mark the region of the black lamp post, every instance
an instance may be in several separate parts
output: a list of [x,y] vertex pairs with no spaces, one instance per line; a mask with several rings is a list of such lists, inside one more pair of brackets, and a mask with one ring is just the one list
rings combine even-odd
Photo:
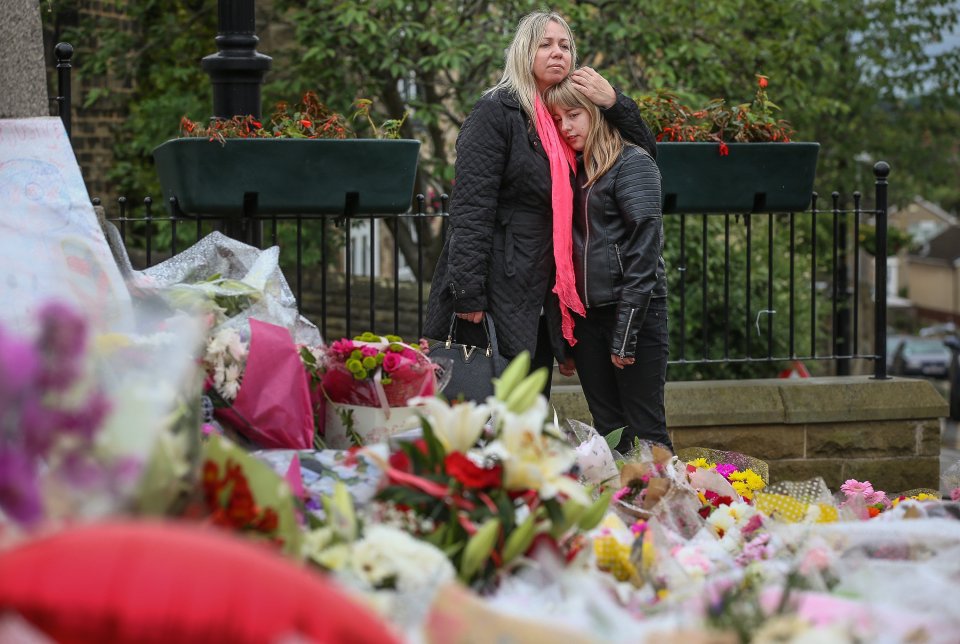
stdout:
[[219,51],[202,59],[201,66],[210,76],[213,89],[213,118],[228,119],[238,115],[252,115],[259,119],[261,115],[261,87],[265,73],[271,68],[272,58],[255,51],[259,40],[255,33],[255,0],[218,0],[218,34],[215,40]]
[[[256,119],[261,119],[261,88],[264,76],[271,66],[272,58],[255,51],[259,40],[255,33],[255,0],[218,0],[218,34],[215,39],[219,51],[202,59],[200,67],[210,75],[213,91],[213,119],[229,119],[235,116],[253,115]],[[260,246],[262,237],[262,224],[256,217],[257,205],[257,194],[244,194],[242,217],[229,218],[223,231],[228,235],[255,246]]]

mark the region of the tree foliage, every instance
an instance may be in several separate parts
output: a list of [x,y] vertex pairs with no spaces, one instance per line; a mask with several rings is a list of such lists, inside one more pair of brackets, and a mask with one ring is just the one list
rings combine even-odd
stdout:
[[[732,104],[751,100],[757,73],[770,77],[769,94],[797,131],[793,139],[821,142],[817,187],[823,196],[839,189],[846,204],[855,189],[864,193],[867,208],[872,200],[872,162],[883,159],[891,164],[890,201],[895,205],[920,194],[952,211],[960,207],[960,147],[956,133],[960,127],[960,47],[937,46],[944,34],[957,29],[960,7],[954,0],[734,0],[658,2],[647,0],[557,0],[553,6],[572,23],[583,64],[592,65],[632,97],[666,88],[691,105],[723,96]],[[261,0],[259,10],[278,37],[270,39],[274,64],[264,91],[265,103],[293,99],[313,89],[333,109],[347,114],[357,97],[371,98],[375,120],[398,119],[409,112],[401,134],[423,141],[415,191],[430,195],[452,191],[454,142],[459,126],[481,93],[498,79],[505,49],[520,16],[542,5],[532,0],[368,0],[362,3],[339,0]],[[118,134],[116,176],[119,188],[138,195],[157,191],[150,150],[174,134],[181,115],[204,119],[210,104],[209,81],[199,68],[199,58],[214,51],[215,3],[145,1],[125,4],[137,27],[132,33],[80,25],[76,42],[90,44],[78,62],[82,74],[120,73],[135,86],[126,123]],[[438,233],[426,239],[426,278],[441,246]],[[723,248],[710,245],[708,271],[714,275]],[[783,292],[783,272],[775,267],[776,296]],[[715,355],[717,336],[708,329],[709,354]],[[409,235],[400,241],[409,258],[414,251]],[[84,100],[107,100],[102,91],[92,90]],[[677,267],[680,258],[672,253],[667,262]],[[747,334],[747,325],[738,323],[736,333]],[[703,331],[692,327],[686,331],[691,338]],[[670,236],[678,224],[667,221]],[[54,2],[54,10],[72,2]],[[748,315],[732,311],[734,320]]]

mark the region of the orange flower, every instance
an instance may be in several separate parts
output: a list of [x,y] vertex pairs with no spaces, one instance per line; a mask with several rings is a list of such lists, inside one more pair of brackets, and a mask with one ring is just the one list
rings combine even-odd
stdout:
[[768,81],[767,77],[763,76],[758,76],[758,83],[759,87],[764,88],[768,87]]
[[312,122],[306,119],[303,119],[298,122],[305,128],[309,128],[312,126]]

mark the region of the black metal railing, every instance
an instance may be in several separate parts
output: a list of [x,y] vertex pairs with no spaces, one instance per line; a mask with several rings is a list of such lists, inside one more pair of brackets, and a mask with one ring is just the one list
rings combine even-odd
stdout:
[[[869,219],[876,220],[876,257],[886,257],[886,184],[889,168],[883,162],[876,166],[875,206],[866,210],[861,193],[852,194],[852,208],[842,208],[841,195],[833,192],[829,207],[821,210],[819,197],[814,193],[810,211],[795,213],[717,214],[666,214],[666,250],[671,300],[671,365],[758,365],[796,360],[835,362],[837,373],[847,373],[850,360],[874,361],[873,376],[886,379],[886,267],[884,261],[874,261],[873,347],[862,343],[863,264],[869,256],[861,252],[860,226]],[[262,217],[263,246],[280,245],[282,267],[304,313],[313,317],[324,337],[341,332],[348,336],[361,327],[420,337],[429,282],[419,277],[430,272],[425,244],[436,238],[447,215],[446,194],[435,211],[427,208],[425,198],[419,194],[410,212],[386,217],[357,216],[322,219],[280,216]],[[135,206],[122,197],[109,204],[93,201],[106,208],[106,219],[116,225],[138,269],[154,265],[212,231],[225,228],[224,219],[190,219],[157,213],[150,197]],[[398,234],[389,232],[406,225],[417,247],[414,256],[403,257]],[[313,259],[305,262],[305,249],[310,246]]]

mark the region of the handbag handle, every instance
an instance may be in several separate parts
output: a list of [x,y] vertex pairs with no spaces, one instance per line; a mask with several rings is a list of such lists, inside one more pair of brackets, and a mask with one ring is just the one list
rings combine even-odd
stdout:
[[[485,351],[486,358],[495,355],[499,355],[498,343],[493,318],[489,313],[484,313],[483,322],[484,330],[488,340],[488,345]],[[451,319],[451,323],[447,339],[445,345],[447,349],[451,348],[458,319],[457,314],[453,313]]]

